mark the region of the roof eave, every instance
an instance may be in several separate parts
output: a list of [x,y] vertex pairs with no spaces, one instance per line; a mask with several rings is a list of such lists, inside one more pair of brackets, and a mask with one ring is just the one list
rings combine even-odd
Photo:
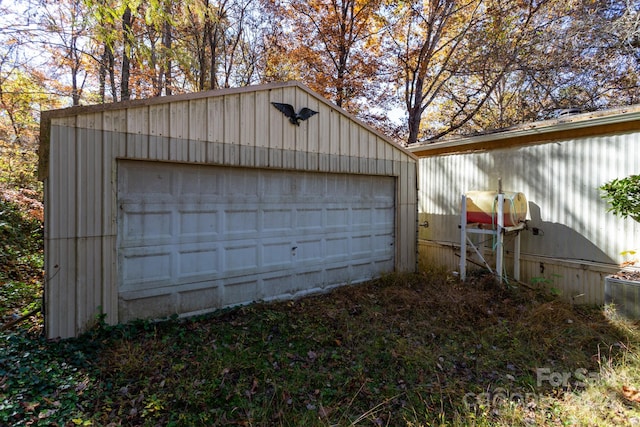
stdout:
[[632,131],[640,129],[640,104],[616,109],[575,115],[564,118],[530,123],[475,136],[463,137],[440,142],[424,143],[409,146],[408,149],[419,157],[423,157],[469,151],[474,151],[540,143],[552,140],[564,139],[583,136]]

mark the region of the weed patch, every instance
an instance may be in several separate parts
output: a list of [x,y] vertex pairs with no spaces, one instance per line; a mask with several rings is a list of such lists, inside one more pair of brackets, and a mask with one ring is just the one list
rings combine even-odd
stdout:
[[638,416],[638,405],[623,394],[638,384],[637,326],[608,317],[598,307],[569,306],[544,293],[524,288],[498,287],[491,279],[477,276],[462,284],[441,271],[407,275],[389,275],[365,284],[339,288],[327,294],[291,301],[247,306],[185,320],[172,319],[157,323],[139,321],[129,325],[107,326],[102,323],[79,339],[51,343],[18,333],[1,337],[7,344],[1,352],[0,422],[17,425],[88,423],[95,425],[274,425],[286,426],[373,425],[562,425],[566,424],[631,425]]

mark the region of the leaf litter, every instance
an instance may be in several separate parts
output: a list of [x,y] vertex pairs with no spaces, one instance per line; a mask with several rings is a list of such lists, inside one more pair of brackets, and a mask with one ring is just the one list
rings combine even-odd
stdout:
[[[194,318],[154,323],[143,321],[113,327],[102,324],[78,339],[55,343],[21,341],[42,363],[31,362],[32,373],[1,367],[0,420],[17,425],[87,420],[96,425],[415,425],[481,425],[484,419],[488,425],[554,425],[566,422],[561,412],[554,412],[544,399],[555,399],[556,404],[567,394],[579,393],[584,387],[584,378],[574,374],[598,372],[605,359],[609,365],[624,358],[629,349],[637,349],[635,324],[629,329],[619,328],[604,315],[603,308],[565,304],[542,289],[497,285],[491,276],[476,274],[463,284],[442,270],[414,274],[393,274],[362,284],[340,287],[328,293],[291,301],[254,304]],[[45,366],[58,366],[52,387],[34,387],[46,377]],[[633,406],[634,384],[619,392],[620,401]],[[522,403],[516,418],[505,418],[504,404]],[[16,353],[0,351],[1,362],[15,361]],[[536,401],[519,402],[513,397],[536,395]],[[26,383],[19,396],[10,391],[11,386]]]

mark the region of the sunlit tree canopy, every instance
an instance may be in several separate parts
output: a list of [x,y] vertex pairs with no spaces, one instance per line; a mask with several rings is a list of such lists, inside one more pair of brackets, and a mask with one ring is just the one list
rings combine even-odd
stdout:
[[22,87],[36,88],[47,98],[20,105],[3,100],[0,125],[4,141],[16,141],[18,129],[37,126],[27,123],[29,114],[18,109],[112,102],[296,79],[339,106],[403,143],[429,142],[449,135],[465,135],[551,117],[567,107],[587,111],[640,103],[640,0],[565,0],[306,0],[148,0],[17,0],[11,4],[0,2],[4,18],[0,34],[0,94],[8,94],[18,78],[27,80]]

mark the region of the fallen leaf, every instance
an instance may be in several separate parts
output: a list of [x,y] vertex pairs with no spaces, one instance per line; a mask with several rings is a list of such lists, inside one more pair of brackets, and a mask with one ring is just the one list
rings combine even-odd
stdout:
[[33,412],[37,409],[36,408],[40,406],[40,403],[38,402],[21,402],[21,406],[23,406],[26,412]]
[[633,402],[635,402],[640,403],[640,391],[636,388],[624,385],[623,385],[622,389],[622,393],[625,398]]

